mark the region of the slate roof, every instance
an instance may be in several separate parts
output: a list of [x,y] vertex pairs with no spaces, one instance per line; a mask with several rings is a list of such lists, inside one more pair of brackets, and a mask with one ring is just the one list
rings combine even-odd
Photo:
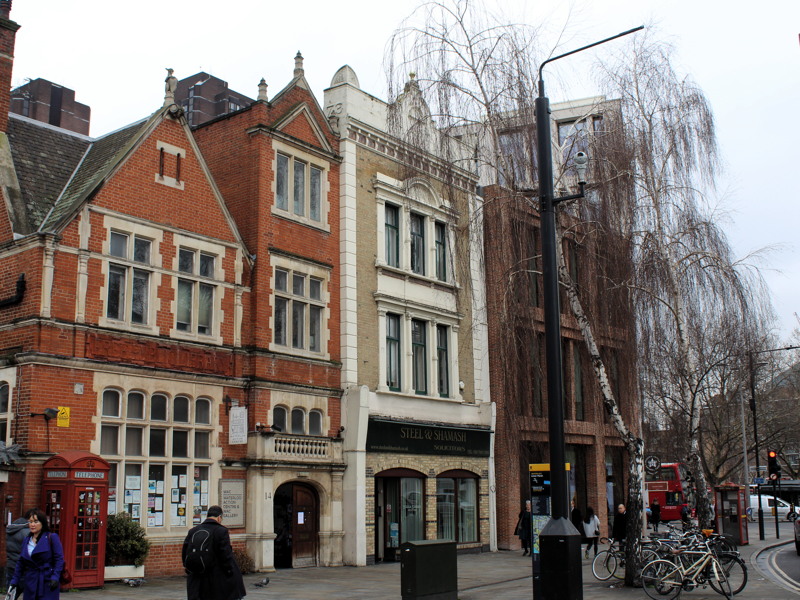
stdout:
[[14,230],[21,233],[29,233],[37,230],[61,193],[91,143],[90,138],[64,130],[43,125],[42,123],[10,114],[8,128],[8,137],[22,197],[26,222],[14,224]]
[[131,142],[137,138],[137,134],[145,127],[145,122],[140,121],[96,140],[92,143],[91,147],[61,196],[53,206],[51,211],[40,226],[40,230],[46,231],[57,228],[61,220],[70,216],[118,163]]
[[99,138],[94,139],[16,115],[10,115],[8,132],[9,142],[24,206],[24,222],[14,224],[14,230],[19,233],[30,233],[34,231],[57,231],[65,219],[69,219],[72,215],[123,158],[149,124],[159,115],[160,110],[148,119],[137,122]]

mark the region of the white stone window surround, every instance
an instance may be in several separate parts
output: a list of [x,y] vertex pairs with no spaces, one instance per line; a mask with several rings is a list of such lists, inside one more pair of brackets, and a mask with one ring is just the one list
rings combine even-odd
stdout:
[[286,427],[282,433],[291,433],[291,418],[292,410],[298,408],[302,409],[305,414],[305,434],[309,436],[309,414],[315,411],[321,415],[321,424],[322,436],[326,436],[330,428],[330,418],[327,414],[327,409],[328,401],[327,397],[284,391],[273,390],[271,393],[271,401],[272,409],[270,412],[272,417],[274,409],[279,407],[284,409],[286,413]]
[[155,182],[180,190],[184,190],[184,182],[182,174],[180,181],[175,177],[168,175],[170,172],[177,175],[177,162],[180,156],[181,166],[181,173],[185,172],[184,166],[186,157],[186,150],[162,141],[156,140],[156,147],[159,153],[163,150],[164,154],[173,157],[171,161],[165,161],[164,170],[163,175],[156,171],[155,176]]
[[14,442],[11,435],[13,428],[12,428],[15,412],[13,408],[13,404],[15,399],[17,372],[17,366],[0,369],[0,385],[4,384],[8,386],[8,407],[6,413],[0,413],[0,419],[4,420],[6,424],[6,438],[0,440],[9,445]]
[[[310,153],[277,139],[273,139],[272,167],[273,177],[270,185],[274,200],[271,211],[273,215],[283,217],[323,231],[330,232],[329,218],[330,206],[328,198],[330,190],[328,175],[330,171],[330,162],[315,154]],[[294,180],[291,159],[296,159],[304,163],[308,166],[312,166],[321,170],[320,203],[320,220],[310,219],[307,202],[305,215],[301,216],[293,213],[293,192]],[[277,185],[278,157],[279,153],[290,158],[288,197],[287,211],[277,207]],[[306,178],[306,201],[310,193],[310,180]]]
[[[417,178],[402,182],[379,172],[375,178],[377,231],[376,267],[404,275],[424,282],[454,287],[458,287],[453,266],[452,251],[454,240],[455,215],[425,181]],[[411,271],[411,213],[424,217],[425,265],[425,275]],[[386,204],[391,204],[399,209],[399,266],[395,267],[388,264],[386,257],[386,241],[385,237],[386,221]],[[446,240],[446,280],[439,280],[436,275],[436,222],[445,224]]]
[[[458,348],[459,316],[441,312],[434,308],[413,306],[386,298],[378,298],[378,307],[379,375],[377,391],[382,393],[445,401],[453,401],[464,402],[457,382],[459,381]],[[417,394],[413,388],[411,324],[412,320],[424,321],[426,325],[427,394]],[[386,384],[387,369],[386,362],[387,357],[386,336],[386,317],[388,313],[400,315],[400,391],[392,390]],[[448,397],[440,396],[438,390],[438,354],[436,350],[436,325],[446,326],[448,333],[448,370],[450,383]]]
[[[187,503],[187,525],[176,525],[170,521],[171,517],[168,513],[170,499],[166,492],[164,496],[164,526],[149,527],[147,523],[147,473],[151,464],[164,466],[166,474],[170,474],[173,466],[206,467],[209,473],[209,481],[217,481],[221,474],[219,467],[222,454],[218,439],[221,429],[219,425],[219,399],[223,394],[222,388],[218,386],[191,383],[187,381],[143,378],[137,375],[120,375],[115,373],[97,372],[94,389],[98,390],[96,414],[92,419],[96,429],[96,435],[89,450],[117,465],[117,480],[108,482],[117,489],[117,512],[121,512],[123,503],[122,493],[125,488],[124,464],[142,465],[142,481],[140,523],[151,532],[165,534],[172,530],[184,532],[192,527],[190,507]],[[147,454],[148,439],[146,435],[151,426],[155,429],[190,431],[188,457],[172,457],[172,435],[167,433],[166,457],[152,457]],[[127,423],[142,430],[142,440],[143,452],[141,456],[125,454],[125,427]],[[167,397],[168,404],[167,420],[150,422],[148,418],[150,398],[157,393]],[[129,392],[140,392],[145,398],[145,419],[138,419],[125,417]],[[105,454],[101,452],[101,431],[104,426],[118,427],[118,453],[113,455]],[[190,400],[190,423],[172,420],[172,402],[176,396],[184,396]],[[119,417],[102,416],[103,398],[105,391],[118,391],[120,400]],[[194,432],[203,432],[209,435],[208,443],[210,456],[206,458],[194,458]],[[209,401],[210,406],[209,423],[196,423],[195,403],[200,399]],[[193,468],[188,468],[189,478],[193,480]],[[217,503],[213,496],[209,504]],[[191,492],[187,502],[192,503]]]
[[[128,221],[108,214],[103,216],[106,235],[103,244],[103,260],[101,268],[104,283],[100,290],[102,310],[99,320],[99,326],[154,335],[159,334],[156,319],[160,304],[156,291],[161,284],[163,267],[162,263],[161,248],[163,241],[163,230],[136,222]],[[126,277],[125,308],[125,319],[119,320],[107,317],[107,310],[110,268],[112,264],[124,267],[131,276]],[[133,269],[150,272],[148,295],[146,323],[142,324],[132,322],[130,318],[130,307]],[[132,261],[132,251],[128,253],[128,259],[110,255],[111,231],[129,236],[129,249],[133,248],[133,240],[137,237],[151,240],[149,264]]]
[[[330,338],[330,297],[329,288],[331,272],[329,268],[319,264],[279,254],[273,252],[270,256],[271,265],[270,284],[272,291],[270,299],[271,306],[270,325],[273,335],[269,345],[271,351],[307,358],[322,360],[330,360],[330,354],[328,349]],[[306,294],[305,302],[322,307],[322,321],[320,329],[320,344],[321,352],[315,352],[308,349],[308,328],[309,318],[305,320],[304,348],[294,348],[291,343],[291,332],[287,327],[287,345],[274,343],[276,305],[276,269],[289,272],[289,294],[277,293],[279,297],[294,298],[291,294],[292,280],[291,275],[295,273],[305,275],[307,286],[309,278],[321,281],[320,301],[311,301]]]
[[[222,309],[222,297],[226,286],[220,285],[225,282],[225,272],[222,264],[227,250],[224,245],[195,237],[177,233],[173,235],[175,251],[170,269],[172,270],[174,295],[171,304],[171,312],[174,325],[170,331],[170,336],[179,339],[197,341],[222,345],[221,325],[225,320],[226,315]],[[214,286],[214,291],[212,307],[212,321],[210,334],[197,333],[197,293],[193,295],[192,331],[185,331],[177,329],[178,299],[178,279],[189,280]],[[200,253],[214,256],[214,277],[210,278],[199,275],[199,268],[195,267],[195,272],[190,274],[179,270],[179,248],[196,251],[196,263],[198,262]]]

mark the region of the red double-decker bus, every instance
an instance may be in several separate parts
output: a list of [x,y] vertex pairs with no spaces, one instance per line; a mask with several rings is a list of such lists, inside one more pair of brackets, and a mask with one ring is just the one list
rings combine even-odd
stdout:
[[681,520],[681,511],[684,505],[688,505],[689,510],[693,510],[695,505],[695,498],[693,480],[686,465],[682,463],[663,463],[658,472],[654,474],[647,473],[645,485],[647,496],[648,505],[652,505],[653,501],[657,498],[661,507],[661,521]]

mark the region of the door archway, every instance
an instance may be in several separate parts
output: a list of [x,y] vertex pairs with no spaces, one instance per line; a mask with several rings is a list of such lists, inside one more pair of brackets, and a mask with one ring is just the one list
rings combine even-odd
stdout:
[[317,494],[313,487],[302,483],[290,482],[282,485],[276,490],[274,498],[275,550],[275,568],[283,568],[317,566],[319,531],[319,502]]

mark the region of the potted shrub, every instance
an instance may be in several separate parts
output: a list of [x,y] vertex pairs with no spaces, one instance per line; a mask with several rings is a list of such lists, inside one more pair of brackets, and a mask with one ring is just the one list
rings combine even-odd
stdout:
[[106,530],[105,580],[144,577],[144,563],[150,548],[150,542],[147,538],[144,528],[128,514],[124,512],[108,516]]

